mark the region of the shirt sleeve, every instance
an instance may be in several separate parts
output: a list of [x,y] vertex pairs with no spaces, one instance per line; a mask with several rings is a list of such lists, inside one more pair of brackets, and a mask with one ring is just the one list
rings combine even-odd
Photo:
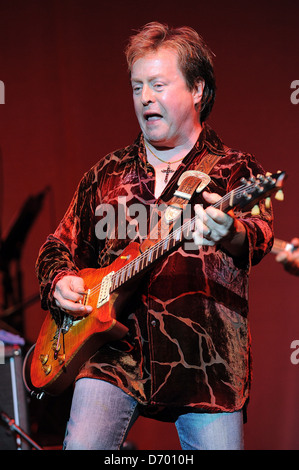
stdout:
[[[258,264],[268,252],[270,252],[272,247],[274,238],[273,229],[273,211],[271,202],[267,208],[264,199],[262,199],[256,203],[259,207],[259,214],[253,216],[250,210],[235,211],[235,215],[243,224],[246,230],[248,245],[248,260],[247,258],[246,263],[248,270],[252,266]],[[265,171],[252,154],[247,154],[232,167],[231,176],[228,182],[228,191],[237,188],[241,185],[240,181],[243,176],[247,179],[251,177],[256,177],[259,175],[265,175]]]
[[91,180],[91,174],[87,173],[82,179],[78,186],[71,202],[62,220],[53,234],[49,235],[47,239],[41,248],[36,263],[36,272],[40,287],[41,303],[42,308],[51,312],[54,319],[57,319],[59,312],[53,301],[53,292],[57,281],[67,274],[78,275],[79,270],[88,267],[96,267],[98,251],[98,245],[94,230],[95,198],[95,190]]

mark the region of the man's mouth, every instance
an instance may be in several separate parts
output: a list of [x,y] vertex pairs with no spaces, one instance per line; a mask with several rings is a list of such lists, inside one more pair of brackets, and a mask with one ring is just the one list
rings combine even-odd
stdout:
[[144,113],[144,119],[147,121],[153,121],[163,118],[161,117],[163,116],[158,113],[150,112],[146,112],[148,113]]

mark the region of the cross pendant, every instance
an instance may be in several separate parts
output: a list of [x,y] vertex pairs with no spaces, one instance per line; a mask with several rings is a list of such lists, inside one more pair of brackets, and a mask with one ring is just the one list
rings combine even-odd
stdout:
[[170,173],[174,173],[174,170],[172,170],[169,163],[168,162],[168,166],[166,170],[165,169],[160,171],[163,173],[165,173],[165,180],[164,178],[165,185],[168,181],[168,178]]

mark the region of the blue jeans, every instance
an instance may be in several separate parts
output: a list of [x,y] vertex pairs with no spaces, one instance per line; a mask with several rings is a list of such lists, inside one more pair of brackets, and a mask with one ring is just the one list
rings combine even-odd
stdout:
[[[76,382],[69,421],[67,427],[64,445],[64,450],[117,450],[121,448],[131,427],[139,416],[138,404],[136,400],[125,393],[117,387],[101,380],[84,378]],[[243,415],[241,410],[237,412],[212,414],[208,413],[191,413],[181,414],[175,422],[182,450],[243,450]]]

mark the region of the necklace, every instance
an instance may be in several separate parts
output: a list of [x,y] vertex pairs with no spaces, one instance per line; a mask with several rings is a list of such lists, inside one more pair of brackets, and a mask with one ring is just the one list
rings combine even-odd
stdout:
[[165,173],[165,180],[164,178],[165,185],[168,181],[168,180],[170,173],[174,173],[174,170],[171,169],[170,165],[173,164],[177,163],[182,161],[185,157],[182,157],[182,158],[175,161],[169,162],[167,162],[156,155],[155,154],[150,148],[144,140],[145,145],[147,148],[155,158],[162,162],[162,163],[167,164],[167,168],[160,171],[163,173]]

